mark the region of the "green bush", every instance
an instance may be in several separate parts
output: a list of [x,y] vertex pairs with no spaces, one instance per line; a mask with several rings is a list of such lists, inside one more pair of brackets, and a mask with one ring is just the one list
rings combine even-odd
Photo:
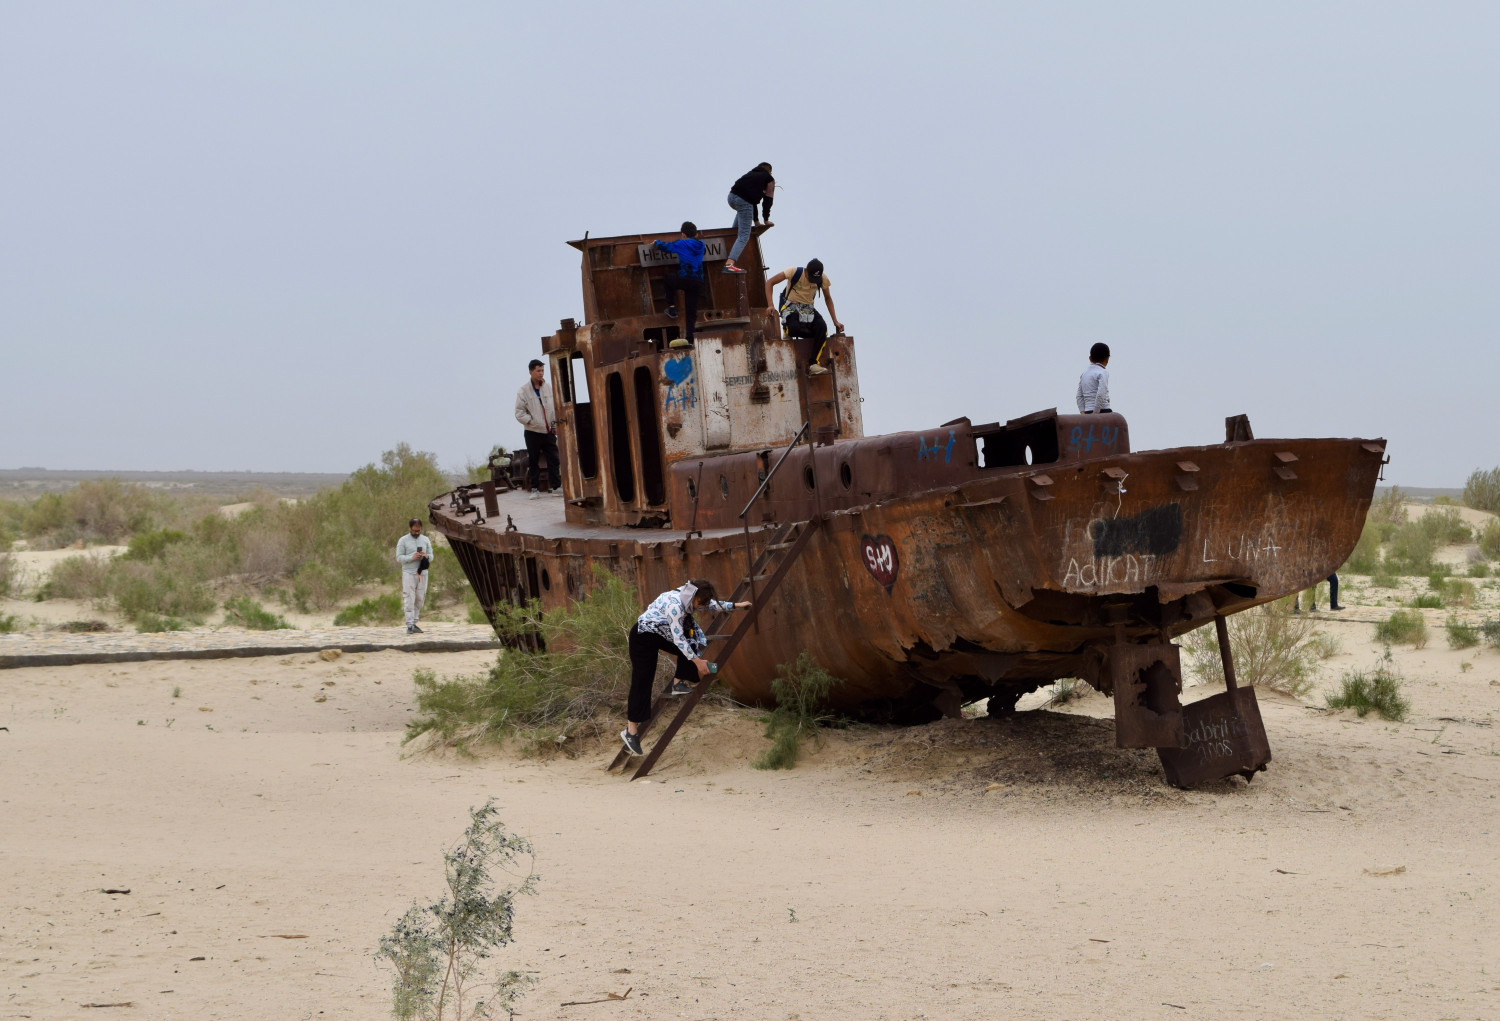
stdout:
[[1413,610],[1398,610],[1393,612],[1388,620],[1375,624],[1375,636],[1377,640],[1390,644],[1408,644],[1419,649],[1426,646],[1428,639],[1428,628],[1421,614]]
[[819,741],[818,726],[834,719],[825,709],[828,694],[842,680],[830,674],[813,660],[809,652],[803,651],[793,663],[777,666],[778,677],[771,681],[777,704],[766,721],[765,736],[772,741],[771,747],[752,764],[756,769],[791,769],[795,765],[802,742],[809,737]]
[[[135,620],[136,631],[140,633],[159,633],[188,630],[192,625],[188,622],[177,618],[160,616],[153,613],[146,612],[139,615]],[[174,689],[174,697],[179,697],[178,689]]]
[[387,592],[376,596],[364,599],[340,611],[334,618],[334,625],[339,626],[360,626],[394,624],[403,621],[403,607],[401,593]]
[[566,609],[542,614],[537,606],[498,609],[501,635],[538,635],[546,652],[502,650],[487,675],[438,679],[431,670],[415,672],[418,717],[408,725],[405,743],[425,734],[465,750],[471,742],[501,742],[509,735],[520,735],[533,750],[549,748],[581,727],[598,734],[609,728],[600,717],[608,716],[611,724],[623,709],[630,676],[627,633],[641,611],[632,589],[602,568],[595,567],[595,585],[585,597]]
[[77,542],[120,543],[138,533],[161,528],[187,517],[193,510],[188,504],[140,485],[123,483],[119,479],[84,480],[66,492],[44,494],[27,506],[20,528],[27,538],[55,547]]
[[1418,595],[1412,599],[1409,605],[1414,608],[1441,608],[1444,604],[1443,598],[1440,594],[1434,593],[1427,593]]
[[[504,1012],[514,1019],[516,1004],[535,979],[524,972],[492,970],[487,961],[514,939],[515,898],[534,893],[540,877],[534,872],[534,851],[528,840],[505,831],[492,798],[480,809],[471,809],[471,822],[459,842],[444,853],[444,874],[448,888],[440,900],[427,906],[415,901],[388,935],[381,938],[375,958],[394,967],[392,1012],[397,1021],[465,1021],[470,1018],[493,1018]],[[526,874],[515,886],[498,887],[495,872],[517,876]]]
[[0,634],[7,633],[15,632],[18,621],[16,617],[12,615],[6,615],[0,612]]
[[1381,543],[1383,539],[1383,526],[1373,520],[1367,519],[1357,543],[1346,562],[1339,570],[1358,574],[1373,575],[1380,571],[1381,563]]
[[[1240,683],[1265,687],[1295,696],[1303,695],[1312,685],[1315,666],[1323,651],[1315,625],[1310,618],[1291,614],[1289,598],[1234,614],[1226,620],[1237,678]],[[1215,626],[1198,627],[1183,637],[1183,644],[1195,673],[1206,683],[1225,683]]]
[[1500,519],[1487,521],[1478,538],[1478,544],[1480,552],[1487,560],[1500,560]]
[[294,577],[292,593],[294,603],[300,612],[306,613],[333,608],[345,599],[356,586],[357,582],[343,571],[320,562],[312,562],[304,565]]
[[1490,619],[1479,625],[1479,630],[1489,644],[1496,648],[1500,648],[1500,619]]
[[121,613],[138,625],[147,619],[171,618],[202,624],[217,604],[206,586],[200,581],[173,570],[168,565],[159,563],[122,562],[112,565],[108,586]]
[[111,560],[99,554],[82,554],[67,557],[55,563],[41,592],[45,598],[85,599],[102,600],[108,597],[110,590]]
[[1450,578],[1445,581],[1439,594],[1444,604],[1451,606],[1457,605],[1471,608],[1477,600],[1477,590],[1472,582],[1464,579]]
[[19,590],[20,585],[19,578],[20,573],[15,560],[10,553],[0,552],[0,598],[8,598]]
[[1500,466],[1489,470],[1475,470],[1470,476],[1466,483],[1463,495],[1464,505],[1479,510],[1500,513]]
[[1346,672],[1341,681],[1341,691],[1325,698],[1329,709],[1353,708],[1358,716],[1362,717],[1373,711],[1386,720],[1399,721],[1405,719],[1410,709],[1409,701],[1401,695],[1401,678],[1389,659],[1380,661],[1370,672],[1353,670]]
[[226,624],[237,626],[252,630],[266,631],[284,629],[290,629],[291,625],[283,618],[264,609],[260,604],[246,595],[226,600],[224,607]]
[[1488,577],[1490,573],[1489,565],[1483,561],[1479,561],[1470,565],[1467,573],[1469,578],[1480,579]]
[[1449,647],[1453,649],[1464,649],[1474,647],[1480,643],[1480,632],[1478,628],[1461,622],[1450,616],[1445,622],[1445,628]]
[[1395,574],[1407,576],[1425,576],[1432,572],[1434,565],[1433,557],[1438,546],[1438,537],[1436,531],[1423,525],[1425,518],[1401,524],[1394,530],[1385,546],[1383,563]]
[[1449,545],[1465,543],[1473,541],[1474,535],[1472,527],[1465,522],[1456,507],[1446,507],[1429,510],[1414,524],[1433,535],[1439,545]]
[[169,546],[188,540],[187,533],[171,529],[164,529],[156,531],[142,533],[131,538],[128,549],[121,555],[122,559],[136,561],[146,561],[159,559]]

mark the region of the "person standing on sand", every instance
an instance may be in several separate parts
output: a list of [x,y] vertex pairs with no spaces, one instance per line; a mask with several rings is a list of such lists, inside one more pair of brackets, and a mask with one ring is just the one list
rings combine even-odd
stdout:
[[728,203],[735,212],[736,239],[723,269],[724,273],[744,273],[735,263],[751,238],[752,225],[763,215],[767,229],[773,225],[769,218],[769,212],[773,202],[775,185],[771,164],[762,162],[734,182],[728,196]]
[[[1326,580],[1329,586],[1330,600],[1330,611],[1342,611],[1345,607],[1338,603],[1338,593],[1339,583],[1338,576],[1336,572],[1330,574]],[[1315,585],[1311,591],[1311,596],[1309,608],[1310,612],[1316,612],[1316,598],[1317,590]],[[1295,595],[1292,613],[1300,615],[1300,592]]]
[[1076,397],[1078,411],[1083,414],[1106,413],[1111,412],[1107,367],[1110,356],[1110,350],[1107,344],[1100,342],[1092,345],[1089,355],[1091,363],[1080,376]]
[[402,595],[407,634],[423,633],[418,624],[420,613],[425,603],[429,576],[428,572],[433,550],[431,539],[422,534],[422,522],[414,517],[409,520],[409,533],[399,539],[396,548],[396,559],[402,570]]
[[679,349],[689,347],[693,344],[696,317],[700,293],[704,280],[703,272],[704,244],[697,239],[697,228],[690,220],[681,224],[682,239],[666,242],[658,240],[653,243],[655,247],[671,253],[677,257],[677,265],[674,271],[664,278],[668,304],[666,315],[673,319],[677,318],[676,294],[679,290],[683,293],[685,317],[684,337],[669,342],[669,348]]
[[539,358],[529,361],[529,380],[518,390],[515,407],[515,417],[523,426],[528,457],[527,478],[531,500],[543,495],[539,489],[540,473],[540,458],[546,457],[550,495],[561,495],[560,463],[556,435],[556,418],[552,392],[545,384],[545,365]]
[[619,733],[628,755],[637,756],[643,754],[638,731],[649,719],[652,686],[660,651],[676,654],[677,662],[671,694],[675,696],[690,693],[692,684],[709,675],[709,663],[699,655],[706,644],[706,636],[700,645],[690,638],[686,625],[693,609],[709,609],[726,612],[751,606],[750,602],[733,603],[716,600],[714,586],[705,579],[695,579],[678,588],[662,593],[642,613],[628,635],[631,677],[627,708],[627,728]]

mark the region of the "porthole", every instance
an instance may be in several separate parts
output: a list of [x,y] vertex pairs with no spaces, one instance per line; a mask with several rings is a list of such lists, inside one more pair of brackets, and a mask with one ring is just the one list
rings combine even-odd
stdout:
[[690,499],[697,500],[696,484],[694,479],[690,477],[687,481],[687,488]]
[[542,587],[546,590],[550,591],[550,576],[548,570],[544,567],[541,571],[540,575],[541,579]]
[[805,466],[803,474],[805,486],[809,490],[815,489],[815,478],[812,464],[810,464]]
[[1030,465],[1034,463],[1033,458],[1033,452],[1031,446],[1027,445],[1024,449],[1023,455],[1025,464]]
[[851,487],[852,483],[852,471],[848,462],[843,462],[840,467],[840,479],[843,487],[847,489]]
[[567,591],[571,595],[576,594],[577,586],[575,579],[571,573],[565,575]]
[[726,500],[729,498],[729,486],[726,476],[721,475],[719,481],[719,486],[722,498]]

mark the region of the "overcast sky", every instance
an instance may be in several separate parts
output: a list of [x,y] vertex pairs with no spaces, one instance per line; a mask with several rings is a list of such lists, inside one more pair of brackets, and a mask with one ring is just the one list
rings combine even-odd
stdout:
[[781,188],[765,250],[773,267],[822,258],[859,356],[867,433],[929,427],[960,415],[992,422],[1071,402],[1091,342],[1112,345],[1111,390],[1137,450],[1221,441],[1225,415],[1248,412],[1257,436],[1387,436],[1391,481],[1414,486],[1460,486],[1472,469],[1500,464],[1495,351],[1500,315],[1500,3],[1265,3],[799,4],[631,3],[82,3],[0,0],[0,350],[7,368],[0,406],[0,467],[348,471],[404,440],[455,467],[520,439],[511,404],[539,338],[582,310],[573,238],[729,223],[728,184],[759,160],[773,161]]

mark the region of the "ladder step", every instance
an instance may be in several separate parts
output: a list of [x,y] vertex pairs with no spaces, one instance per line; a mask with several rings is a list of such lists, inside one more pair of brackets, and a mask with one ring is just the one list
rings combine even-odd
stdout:
[[794,544],[794,542],[783,542],[769,545],[764,549],[771,551],[782,550],[791,548]]

